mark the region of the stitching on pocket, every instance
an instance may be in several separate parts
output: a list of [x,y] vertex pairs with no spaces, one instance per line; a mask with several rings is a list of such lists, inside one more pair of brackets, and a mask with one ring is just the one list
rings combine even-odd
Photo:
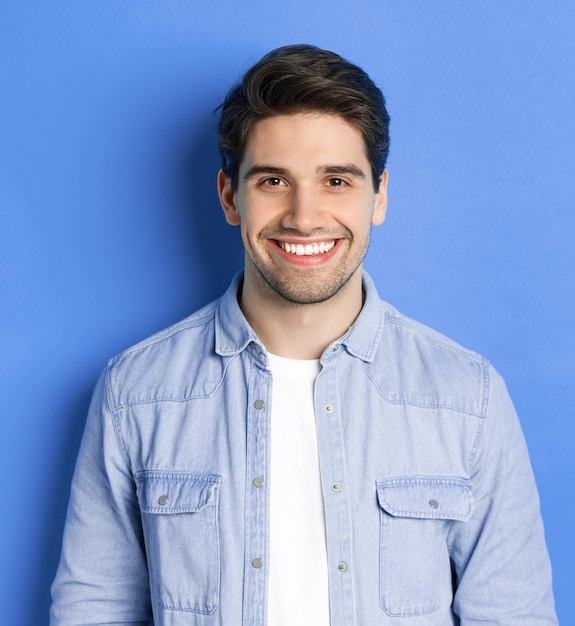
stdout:
[[219,605],[220,583],[220,541],[218,521],[220,476],[185,472],[153,470],[145,470],[136,476],[137,489],[143,520],[152,592],[163,608],[169,610],[211,614]]
[[380,606],[388,615],[398,617],[430,614],[436,611],[441,603],[441,594],[450,588],[451,571],[446,542],[447,531],[454,520],[468,521],[474,507],[468,479],[455,477],[419,476],[403,476],[376,480],[377,495],[380,512]]

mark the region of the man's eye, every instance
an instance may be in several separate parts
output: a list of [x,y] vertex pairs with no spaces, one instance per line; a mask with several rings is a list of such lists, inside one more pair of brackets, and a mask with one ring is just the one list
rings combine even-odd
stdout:
[[275,177],[271,177],[264,180],[261,184],[265,186],[281,186],[283,181],[279,178]]
[[333,187],[343,187],[346,185],[346,181],[340,178],[334,177],[335,178],[330,178],[328,182],[328,186]]

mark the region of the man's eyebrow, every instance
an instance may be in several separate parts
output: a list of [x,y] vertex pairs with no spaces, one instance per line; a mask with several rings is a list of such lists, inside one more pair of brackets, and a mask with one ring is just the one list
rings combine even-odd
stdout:
[[[365,179],[366,175],[364,171],[354,164],[334,165],[326,165],[318,166],[317,170],[319,174],[328,175],[350,175],[358,178]],[[242,179],[246,181],[258,175],[263,174],[282,176],[287,175],[287,170],[276,166],[261,164],[255,164],[247,170]]]
[[324,174],[329,174],[350,175],[358,178],[365,179],[366,175],[361,168],[353,164],[347,164],[343,165],[323,165],[318,168],[318,172]]
[[248,180],[253,177],[260,174],[268,174],[281,176],[287,174],[285,169],[269,165],[262,164],[260,165],[256,164],[251,166],[243,176],[243,180]]

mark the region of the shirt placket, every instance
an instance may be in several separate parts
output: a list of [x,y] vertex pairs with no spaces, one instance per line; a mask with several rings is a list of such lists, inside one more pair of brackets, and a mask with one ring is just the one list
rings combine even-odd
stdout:
[[243,625],[256,626],[265,626],[266,620],[268,568],[269,558],[269,492],[268,487],[271,397],[271,374],[260,366],[252,362],[250,366],[250,377],[248,389],[247,424],[247,473],[246,478],[245,537],[243,618]]
[[330,595],[331,626],[354,626],[353,568],[350,514],[347,490],[346,470],[341,423],[341,407],[338,400],[337,385],[337,366],[339,354],[343,349],[339,344],[333,344],[322,360],[323,368],[316,381],[315,390],[315,407],[322,488],[323,492],[326,529]]

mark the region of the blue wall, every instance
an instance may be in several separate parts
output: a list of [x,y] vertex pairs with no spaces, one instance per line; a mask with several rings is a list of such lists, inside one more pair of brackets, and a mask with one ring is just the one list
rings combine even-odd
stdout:
[[47,624],[50,585],[57,562],[70,480],[91,390],[106,360],[132,343],[182,317],[219,294],[243,259],[236,231],[225,225],[214,188],[218,162],[212,110],[242,71],[268,49],[287,43],[307,42],[334,49],[366,68],[387,95],[393,124],[388,219],[375,233],[367,262],[383,297],[405,312],[487,356],[504,375],[521,417],[539,486],[554,571],[558,611],[563,624],[575,623],[571,565],[575,560],[575,415],[570,397],[575,379],[574,353],[575,109],[575,6],[567,0],[545,3],[526,0],[487,2],[361,0],[273,1],[108,0],[36,2],[9,0],[0,6],[0,417],[0,475],[2,495],[0,581],[2,623],[16,626]]

